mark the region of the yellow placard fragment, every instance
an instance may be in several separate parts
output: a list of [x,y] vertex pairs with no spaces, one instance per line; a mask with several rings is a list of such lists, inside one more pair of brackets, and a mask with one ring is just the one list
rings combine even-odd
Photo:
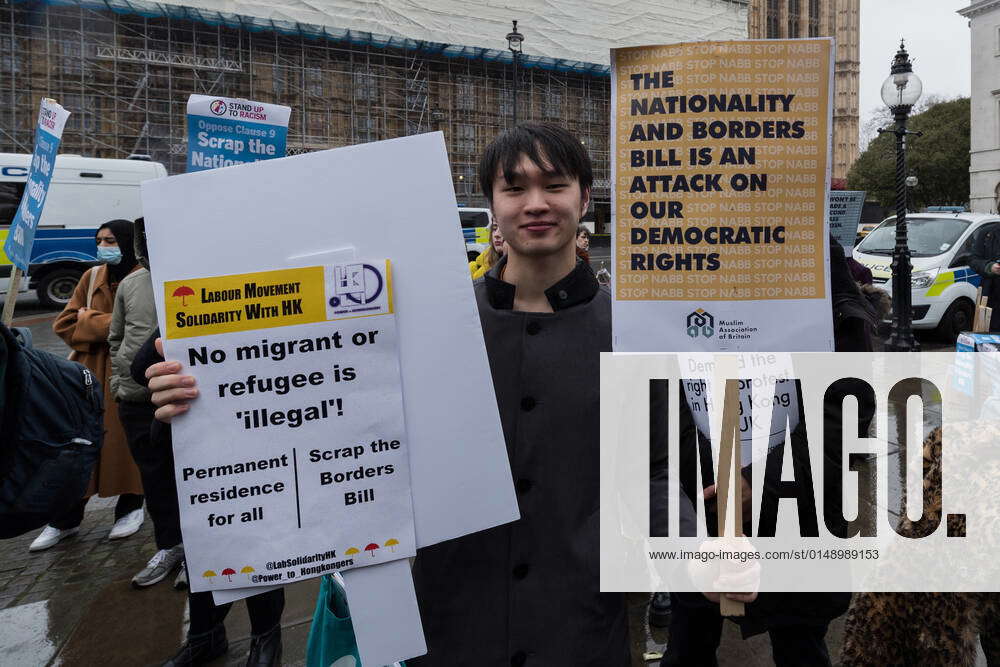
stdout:
[[616,299],[640,301],[731,301],[777,299],[819,299],[825,297],[825,251],[824,218],[828,181],[832,42],[826,39],[694,43],[615,49],[613,139],[616,227]]

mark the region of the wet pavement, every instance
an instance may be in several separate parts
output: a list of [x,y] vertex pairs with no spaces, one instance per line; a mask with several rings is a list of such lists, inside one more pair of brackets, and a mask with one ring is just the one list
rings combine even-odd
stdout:
[[[170,657],[183,642],[186,632],[186,593],[172,588],[173,576],[156,585],[138,591],[131,587],[130,580],[156,551],[149,518],[137,534],[120,540],[109,541],[107,535],[113,521],[113,499],[95,500],[88,504],[80,533],[43,552],[28,553],[28,546],[40,530],[0,544],[0,664],[5,666],[74,665],[142,666],[158,664]],[[285,665],[305,665],[305,648],[319,581],[299,583],[286,589],[286,606],[282,621]],[[236,603],[226,622],[230,646],[229,654],[212,665],[241,665],[249,648],[249,624],[243,603]]]
[[[186,632],[186,593],[172,589],[173,577],[141,591],[131,588],[130,579],[156,551],[149,518],[136,535],[111,542],[107,536],[112,524],[114,499],[94,499],[89,503],[79,534],[42,553],[28,553],[28,546],[39,530],[15,539],[0,542],[0,666],[9,667],[48,665],[81,665],[138,666],[158,664],[172,655],[182,642]],[[286,607],[283,620],[284,665],[305,665],[305,648],[319,580],[286,587]],[[646,616],[648,594],[637,593],[628,595],[633,667],[657,664],[669,638],[665,630],[649,628]],[[726,622],[719,654],[719,664],[754,667],[773,664],[767,634],[743,640],[735,624]],[[31,328],[35,346],[64,356],[69,350],[50,328],[56,314],[39,306],[32,296],[19,298],[14,325]],[[229,654],[212,665],[241,665],[249,646],[249,624],[243,603],[236,603],[226,622],[230,645]],[[830,652],[836,661],[843,638],[843,616],[832,623],[827,639]],[[938,343],[936,349],[952,349],[950,345]]]

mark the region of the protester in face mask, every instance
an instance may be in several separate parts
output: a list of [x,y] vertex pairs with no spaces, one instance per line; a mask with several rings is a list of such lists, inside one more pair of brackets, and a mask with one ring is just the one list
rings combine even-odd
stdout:
[[108,538],[115,539],[126,537],[138,531],[144,520],[142,488],[139,471],[130,453],[114,402],[109,380],[111,373],[108,339],[115,294],[122,279],[138,267],[133,248],[132,222],[127,220],[113,220],[100,226],[95,237],[100,264],[83,275],[70,301],[52,325],[55,331],[73,350],[71,358],[85,366],[98,377],[104,389],[104,420],[105,436],[99,459],[85,497],[46,527],[30,546],[31,551],[43,550],[78,532],[87,500],[95,493],[103,497],[118,496],[115,512],[115,522]]

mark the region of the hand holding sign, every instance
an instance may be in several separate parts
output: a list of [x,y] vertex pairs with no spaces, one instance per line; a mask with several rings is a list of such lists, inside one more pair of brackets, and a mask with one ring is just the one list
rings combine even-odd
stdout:
[[[756,599],[760,581],[761,568],[758,559],[750,557],[733,557],[733,554],[752,554],[756,550],[746,537],[740,536],[735,538],[716,539],[708,540],[702,544],[697,557],[688,562],[688,571],[689,575],[706,598],[720,605],[723,597],[730,602],[749,603]],[[724,552],[728,556],[722,558]]]
[[[188,401],[195,399],[199,395],[194,376],[181,374],[182,368],[180,363],[175,361],[164,361],[151,365],[146,372],[146,376],[149,380],[148,386],[152,394],[151,401],[157,408],[155,412],[156,419],[165,423],[171,423],[173,418],[187,412],[190,407]],[[155,346],[158,353],[163,357],[163,345],[162,338],[156,338]]]

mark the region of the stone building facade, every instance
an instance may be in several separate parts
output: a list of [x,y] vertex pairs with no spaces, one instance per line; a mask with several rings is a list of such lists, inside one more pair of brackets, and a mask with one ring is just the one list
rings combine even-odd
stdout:
[[971,124],[970,147],[970,209],[974,212],[992,213],[1000,210],[1000,64],[1000,0],[974,0],[958,13],[968,18],[971,35]]

